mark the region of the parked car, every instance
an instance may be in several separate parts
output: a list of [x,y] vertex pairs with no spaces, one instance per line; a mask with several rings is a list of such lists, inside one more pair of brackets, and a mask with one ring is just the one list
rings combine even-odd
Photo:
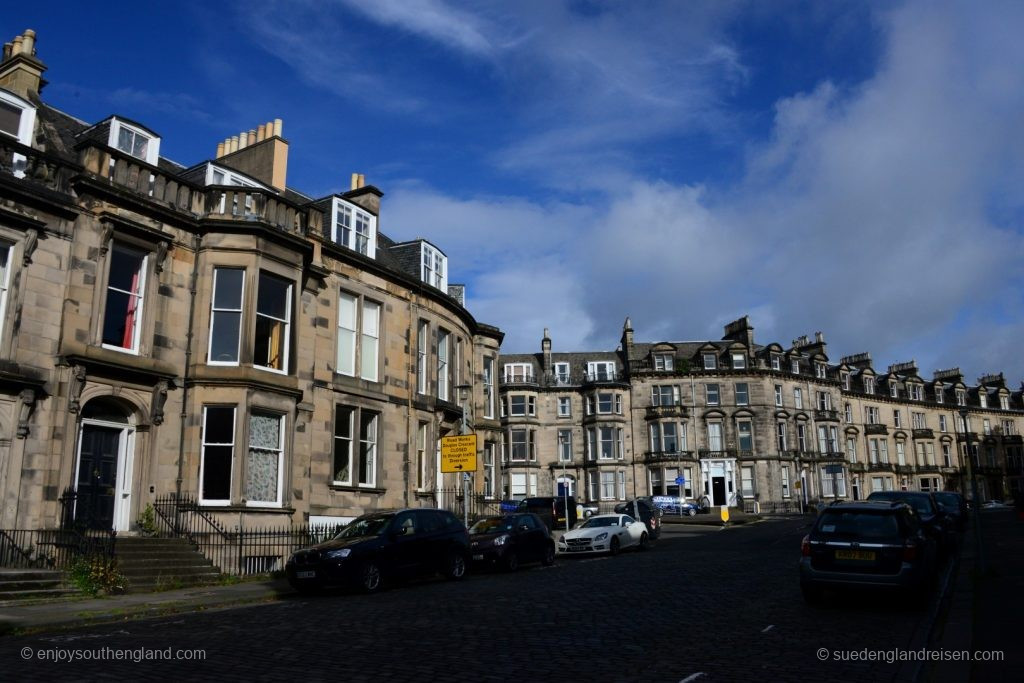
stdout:
[[652,503],[661,510],[663,514],[695,516],[700,511],[699,507],[695,502],[689,501],[682,497],[676,496],[652,496]]
[[600,508],[598,504],[594,503],[584,503],[578,506],[578,507],[582,509],[582,515],[584,519],[588,518],[595,515],[600,514]]
[[952,521],[942,510],[933,494],[929,492],[909,491],[877,491],[870,494],[866,500],[900,501],[909,504],[916,512],[926,532],[931,533],[937,542],[940,554],[951,552],[955,548],[956,540],[956,534]]
[[558,541],[559,552],[572,554],[595,553],[608,553],[615,556],[623,548],[636,547],[641,550],[648,548],[649,536],[647,528],[643,523],[625,514],[604,514],[591,517],[574,529],[564,534]]
[[560,496],[551,496],[549,497],[530,497],[520,500],[516,512],[529,512],[537,515],[544,523],[551,532],[556,529],[563,530],[567,529],[567,513],[568,515],[568,528],[572,528],[577,523],[577,508],[575,498],[571,496],[566,497]]
[[647,529],[650,540],[655,540],[660,536],[662,511],[653,501],[652,497],[640,497],[633,500],[617,504],[614,509],[616,513],[629,515],[635,519],[643,522]]
[[389,581],[438,573],[449,579],[457,580],[464,577],[469,559],[469,536],[464,524],[449,511],[434,509],[405,509],[405,510],[371,513],[357,518],[347,525],[331,540],[296,552],[289,558],[285,568],[289,583],[300,592],[311,592],[328,585],[351,585],[369,593],[378,591]]
[[926,531],[919,517],[911,506],[903,502],[877,500],[862,502],[839,502],[825,508],[816,520],[812,529],[802,540],[800,567],[800,585],[805,600],[810,604],[820,603],[825,588],[841,588],[898,589],[909,592],[916,603],[923,603],[929,597],[937,566],[937,548],[935,540]]
[[516,513],[511,515],[486,517],[478,521],[469,529],[471,559],[476,562],[493,564],[514,572],[523,563],[540,562],[545,566],[553,565],[556,552],[554,542],[549,531],[540,518],[531,513]]
[[934,497],[942,510],[950,519],[956,529],[963,531],[966,527],[968,515],[968,509],[967,502],[964,497],[959,493],[950,491],[934,492]]

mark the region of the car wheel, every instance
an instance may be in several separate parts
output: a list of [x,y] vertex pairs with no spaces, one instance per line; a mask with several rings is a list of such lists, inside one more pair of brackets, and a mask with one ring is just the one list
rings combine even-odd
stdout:
[[543,566],[550,566],[554,565],[556,553],[554,544],[552,542],[546,546],[542,559]]
[[649,538],[647,533],[643,533],[640,538],[639,543],[639,547],[638,545],[639,550],[644,551],[649,548]]
[[620,542],[618,537],[613,537],[610,542],[609,550],[610,554],[614,556],[618,554],[620,549]]
[[464,555],[460,552],[456,551],[452,551],[449,555],[446,561],[444,575],[446,579],[453,580],[459,580],[465,577],[466,569],[466,560]]
[[359,574],[359,587],[365,593],[374,593],[379,591],[383,584],[383,579],[380,568],[376,563],[371,561],[363,564]]
[[821,605],[823,601],[822,589],[819,587],[801,583],[801,590],[804,600],[808,605],[817,606]]
[[687,514],[692,517],[696,515],[696,509],[694,508],[689,508]]
[[508,553],[508,554],[504,562],[504,567],[507,571],[511,572],[515,572],[519,567],[519,559],[516,552],[513,550]]

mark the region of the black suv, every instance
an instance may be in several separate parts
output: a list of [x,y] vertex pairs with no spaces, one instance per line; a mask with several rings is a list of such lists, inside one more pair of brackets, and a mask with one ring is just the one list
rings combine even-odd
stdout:
[[800,568],[800,586],[805,599],[810,605],[820,602],[823,588],[858,587],[908,589],[915,602],[924,602],[929,596],[936,569],[936,544],[911,506],[894,501],[836,502],[822,510],[811,531],[802,541]]
[[627,514],[644,523],[647,528],[649,539],[656,540],[660,535],[661,530],[663,510],[654,504],[653,499],[649,497],[640,497],[633,500],[617,504],[614,508],[615,513]]
[[529,513],[519,513],[502,516],[489,516],[478,521],[469,529],[472,561],[491,563],[500,566],[509,571],[515,571],[521,563],[540,562],[545,566],[553,565],[555,558],[555,544],[548,529],[537,515]]
[[533,513],[541,519],[550,531],[567,529],[567,512],[568,514],[568,529],[574,527],[577,521],[577,505],[574,497],[552,496],[554,497],[531,497],[520,500],[516,511]]
[[968,508],[966,500],[960,493],[949,491],[935,492],[934,496],[939,506],[947,515],[954,526],[959,531],[964,531],[966,527],[968,515]]
[[950,552],[955,548],[956,540],[956,534],[952,521],[943,511],[933,494],[929,492],[907,491],[875,491],[868,496],[867,501],[897,501],[905,503],[913,507],[927,533],[932,534],[938,544],[939,551],[943,554]]
[[352,585],[366,592],[377,592],[386,581],[439,573],[450,579],[461,579],[465,574],[469,557],[469,541],[467,529],[460,520],[448,511],[435,509],[408,509],[404,510],[370,513],[357,518],[345,527],[331,540],[294,553],[287,562],[285,570],[290,584],[301,592],[310,592],[328,585]]

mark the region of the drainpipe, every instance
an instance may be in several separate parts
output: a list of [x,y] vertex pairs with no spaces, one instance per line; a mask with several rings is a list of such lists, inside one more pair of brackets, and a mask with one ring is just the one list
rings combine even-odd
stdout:
[[194,255],[193,268],[190,278],[190,297],[188,323],[186,338],[185,361],[183,376],[182,398],[181,403],[178,463],[177,477],[175,483],[175,489],[176,499],[180,499],[183,479],[186,427],[190,372],[192,352],[197,288],[201,240],[202,236],[197,233],[194,237]]

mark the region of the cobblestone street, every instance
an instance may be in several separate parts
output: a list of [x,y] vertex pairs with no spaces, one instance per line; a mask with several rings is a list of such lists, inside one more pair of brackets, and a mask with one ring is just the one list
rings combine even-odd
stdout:
[[[652,551],[626,553],[616,558],[562,559],[552,568],[533,567],[514,574],[476,574],[459,584],[430,579],[373,596],[329,594],[315,598],[294,598],[272,604],[119,624],[64,633],[5,638],[0,643],[5,676],[14,679],[140,678],[161,679],[184,677],[223,680],[266,680],[297,677],[306,680],[496,680],[680,681],[702,673],[692,680],[893,680],[900,664],[819,661],[819,647],[830,651],[908,647],[926,614],[878,601],[842,600],[825,609],[806,608],[799,593],[796,566],[805,521],[786,519],[721,530],[715,527],[670,527]],[[58,662],[40,661],[40,649],[170,649],[205,649],[205,661],[96,661]],[[24,647],[34,650],[31,660],[21,657]]]

